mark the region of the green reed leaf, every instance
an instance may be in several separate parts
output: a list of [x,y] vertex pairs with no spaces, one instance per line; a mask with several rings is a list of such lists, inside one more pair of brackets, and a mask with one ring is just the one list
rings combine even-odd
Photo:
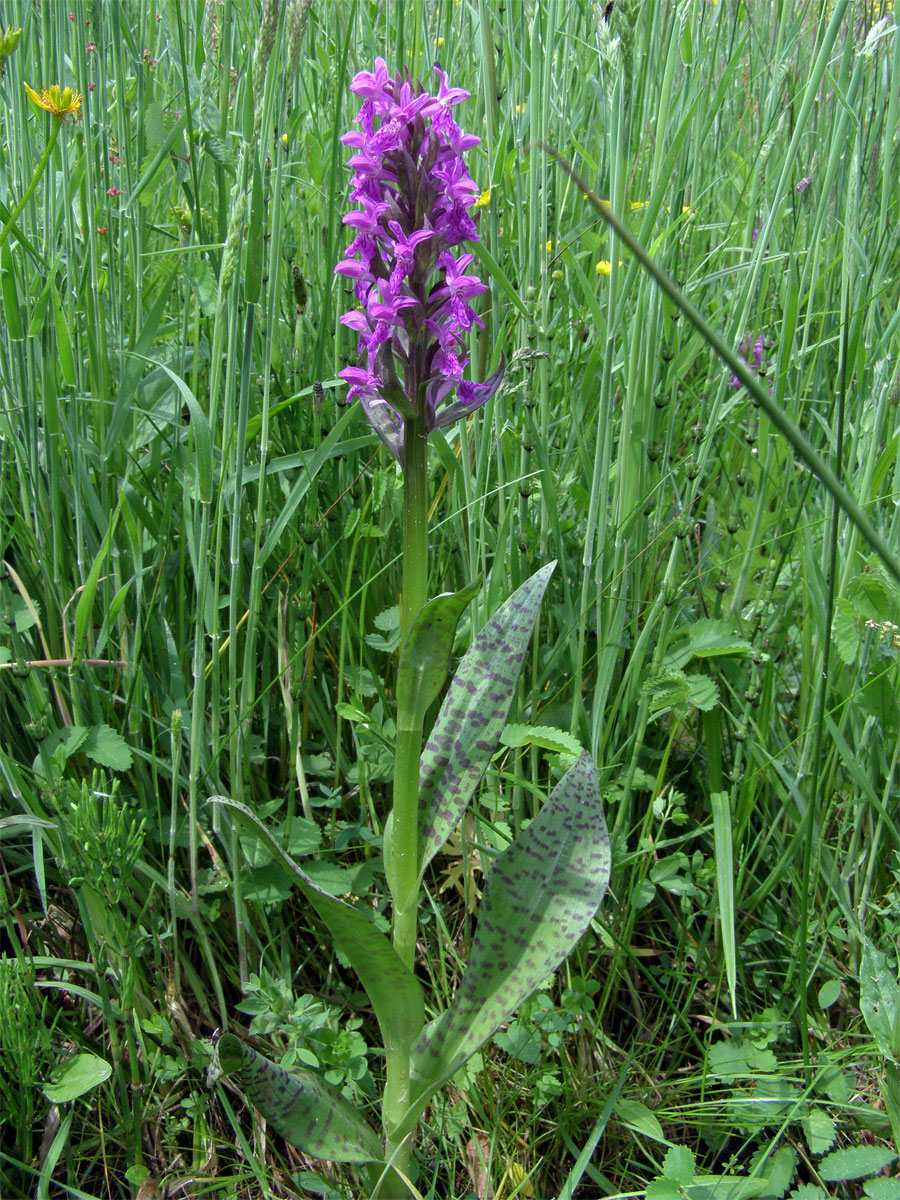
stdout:
[[465,976],[449,1009],[424,1029],[413,1050],[415,1104],[420,1104],[460,1067],[564,959],[587,928],[605,892],[609,880],[611,856],[596,768],[588,754],[584,754],[564,776],[541,810],[517,840],[498,859],[487,876],[475,936]]
[[302,870],[262,823],[246,806],[226,797],[215,796],[210,801],[226,807],[238,823],[262,839],[275,858],[289,873],[328,929],[337,945],[351,963],[368,995],[378,1020],[386,1050],[409,1044],[420,1032],[424,1019],[424,1001],[419,983],[399,958],[390,943],[363,912],[330,895]]
[[419,799],[421,842],[420,871],[425,867],[456,828],[497,747],[498,741],[507,719],[523,661],[536,621],[542,599],[555,565],[553,561],[527,580],[498,610],[478,634],[457,669],[421,758]]
[[362,1117],[335,1087],[311,1071],[303,1069],[286,1069],[270,1061],[233,1034],[226,1034],[220,1038],[214,1049],[222,1075],[237,1073],[248,1098],[266,1119],[272,1128],[292,1145],[317,1158],[350,1163],[379,1162],[384,1158],[380,1140]]

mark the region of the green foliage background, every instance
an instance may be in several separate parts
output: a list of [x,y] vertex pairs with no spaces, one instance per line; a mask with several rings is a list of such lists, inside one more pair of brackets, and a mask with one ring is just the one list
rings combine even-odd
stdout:
[[[898,588],[705,344],[620,250],[582,191],[532,143],[558,147],[721,332],[750,359],[759,337],[766,383],[894,547],[898,547],[898,75],[900,39],[885,3],[682,3],[586,2],[301,3],[2,0],[0,27],[23,30],[0,78],[0,222],[5,227],[44,151],[54,118],[33,108],[22,84],[74,86],[84,95],[82,122],[65,125],[31,199],[0,244],[0,854],[0,1081],[0,1193],[128,1196],[151,1178],[172,1195],[357,1195],[354,1173],[307,1162],[265,1136],[239,1095],[205,1081],[209,1036],[244,1014],[268,1051],[320,1071],[358,1102],[374,1096],[380,1068],[362,995],[263,844],[235,834],[207,798],[223,793],[253,808],[321,885],[380,912],[385,891],[379,849],[390,789],[401,481],[335,376],[355,347],[337,319],[351,302],[332,270],[348,239],[344,132],[357,108],[348,83],[378,55],[431,83],[434,59],[471,93],[459,121],[483,137],[469,164],[483,190],[478,264],[491,289],[471,355],[480,378],[508,359],[505,388],[471,423],[434,438],[431,593],[487,577],[461,628],[459,652],[506,595],[550,558],[559,559],[505,744],[453,855],[435,861],[422,920],[421,968],[446,996],[456,988],[477,910],[480,871],[536,811],[571,754],[588,748],[601,768],[614,847],[611,895],[578,951],[434,1109],[419,1138],[422,1195],[467,1196],[485,1175],[503,1195],[699,1194],[765,1196],[869,1195],[900,1141],[900,1088],[880,1014],[890,1001],[900,909]],[[55,1109],[43,1091],[75,1049],[111,1064]],[[883,1000],[859,1005],[866,937]],[[830,1152],[871,1149],[878,1156],[824,1165]]]

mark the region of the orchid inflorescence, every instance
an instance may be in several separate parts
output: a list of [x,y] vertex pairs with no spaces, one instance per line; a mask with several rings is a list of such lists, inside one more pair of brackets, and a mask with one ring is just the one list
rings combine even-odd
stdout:
[[468,302],[487,289],[476,274],[468,273],[473,255],[453,252],[462,242],[479,240],[472,212],[480,191],[465,167],[463,153],[481,140],[460,130],[450,111],[471,93],[448,85],[446,75],[436,67],[441,82],[435,97],[399,74],[391,78],[385,60],[378,58],[373,72],[358,72],[350,89],[364,100],[355,123],[361,126],[341,138],[354,151],[348,163],[353,170],[351,198],[361,206],[343,217],[357,232],[335,272],[352,280],[359,307],[343,315],[341,322],[358,333],[361,364],[339,372],[350,384],[348,399],[358,398],[372,426],[393,455],[403,464],[407,422],[415,422],[420,437],[458,420],[484,404],[497,390],[503,375],[503,366],[482,384],[463,378],[469,360],[465,347],[467,333],[482,323]]

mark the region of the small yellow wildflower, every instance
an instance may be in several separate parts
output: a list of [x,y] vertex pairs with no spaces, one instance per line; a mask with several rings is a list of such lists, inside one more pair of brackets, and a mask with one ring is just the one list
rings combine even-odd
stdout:
[[284,149],[286,150],[289,145],[289,140],[288,135],[285,131],[282,135],[281,141]]
[[548,255],[552,253],[553,249],[553,243],[551,239],[546,242],[546,252]]
[[483,191],[475,202],[474,208],[482,208],[488,206],[491,200],[491,188],[488,188]]
[[[600,260],[596,265],[596,270],[598,274],[607,277],[611,275],[612,265],[610,261],[606,260]],[[620,268],[623,264],[622,260],[617,261]]]
[[436,45],[438,48],[442,48],[444,44],[444,40],[443,37],[438,37],[436,40]]
[[522,103],[516,105],[515,110],[518,115],[524,114],[526,109],[526,102],[523,101]]
[[83,96],[69,87],[61,90],[57,84],[46,88],[39,94],[26,83],[24,85],[31,100],[40,108],[51,113],[62,123],[70,116],[76,121],[80,119]]
[[649,201],[630,201],[630,207],[632,211],[641,210],[649,206]]

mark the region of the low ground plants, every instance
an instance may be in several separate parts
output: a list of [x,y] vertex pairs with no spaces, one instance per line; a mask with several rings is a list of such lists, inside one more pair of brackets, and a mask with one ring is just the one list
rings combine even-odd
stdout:
[[[900,37],[890,3],[881,1],[322,4],[306,1],[0,3],[0,1192],[4,1196],[897,1197],[900,1152],[898,430]],[[454,167],[441,181],[461,203],[437,243],[436,196],[345,134],[388,81],[422,119],[457,120]],[[587,843],[611,849],[576,923],[544,930],[537,913],[569,867],[554,822],[583,794]],[[280,1119],[255,1070],[342,1113],[349,1157]],[[522,926],[554,949],[500,979],[496,966]],[[454,755],[478,759],[468,788],[440,787]],[[377,259],[365,237],[393,238],[393,261]],[[428,1030],[460,1052],[429,1057]]]

